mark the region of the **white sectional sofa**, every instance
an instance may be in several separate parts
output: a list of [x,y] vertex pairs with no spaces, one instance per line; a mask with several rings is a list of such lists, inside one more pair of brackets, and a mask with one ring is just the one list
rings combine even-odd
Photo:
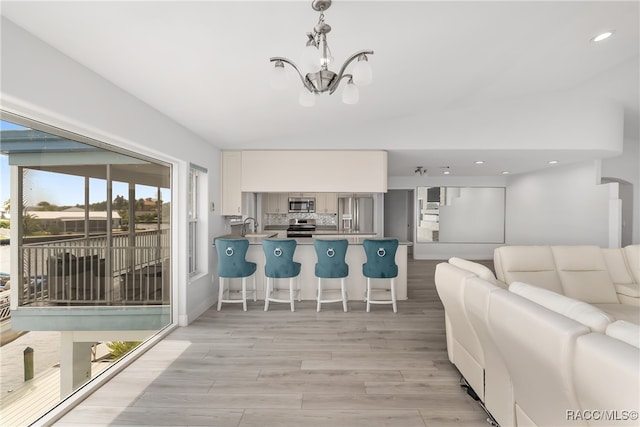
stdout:
[[551,290],[560,294],[595,305],[619,320],[625,320],[635,323],[640,323],[640,252],[640,245],[632,245],[621,249],[603,249],[596,246],[505,246],[494,249],[494,263],[497,280],[507,285],[517,281],[527,283]]
[[[602,285],[613,281],[604,263],[620,262],[619,254],[613,254],[609,260],[585,268],[586,261],[591,262],[599,256],[593,247],[581,247],[573,253],[570,247],[516,247],[515,252],[499,250],[501,273],[496,277],[484,265],[456,258],[437,265],[435,279],[437,290],[445,308],[448,353],[450,361],[456,366],[492,417],[502,426],[546,425],[640,425],[632,414],[640,409],[640,327],[636,321],[640,306],[627,304],[617,295]],[[566,292],[574,296],[581,296],[590,302],[567,296]],[[584,289],[580,287],[592,284],[598,289]],[[623,250],[638,254],[637,247]],[[625,268],[633,263],[623,258]],[[525,281],[537,283],[534,287]]]

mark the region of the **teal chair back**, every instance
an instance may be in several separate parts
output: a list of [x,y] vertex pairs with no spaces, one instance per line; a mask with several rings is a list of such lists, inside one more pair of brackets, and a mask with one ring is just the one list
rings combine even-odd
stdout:
[[293,261],[293,258],[297,244],[294,239],[264,239],[262,245],[266,260],[265,267],[265,276],[272,278],[291,278],[299,275],[301,268],[301,264]]
[[374,278],[395,278],[398,274],[398,267],[395,261],[395,257],[399,243],[397,239],[364,239],[363,246],[366,256],[366,262],[363,266],[363,273],[365,277]]
[[218,257],[218,276],[223,277],[231,278],[250,277],[256,270],[256,263],[246,261],[245,257],[249,246],[248,239],[235,239],[219,238],[214,241]]
[[315,273],[316,277],[325,278],[340,278],[347,277],[349,273],[349,268],[345,261],[346,254],[349,242],[345,239],[338,239],[336,240],[315,240],[314,245],[318,261],[315,266]]

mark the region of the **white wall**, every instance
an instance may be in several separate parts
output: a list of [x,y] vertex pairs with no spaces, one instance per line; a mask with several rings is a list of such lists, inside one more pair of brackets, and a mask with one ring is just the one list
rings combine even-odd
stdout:
[[[219,205],[219,151],[183,127],[31,35],[2,17],[1,39],[2,57],[2,83],[0,87],[3,110],[29,118],[165,161],[173,165],[173,240],[174,244],[173,275],[175,292],[174,313],[182,325],[191,322],[214,302],[216,297],[211,271],[188,282],[186,258],[186,212],[188,163],[193,162],[209,170],[209,199]],[[209,218],[204,237],[209,241],[224,231],[224,223],[218,213],[209,211]],[[209,244],[208,260],[214,257]]]
[[609,210],[610,188],[613,184],[597,184],[597,170],[595,162],[584,162],[567,166],[551,167],[539,172],[512,177],[507,188],[506,229],[506,243],[510,245],[562,245],[589,244],[609,247]]

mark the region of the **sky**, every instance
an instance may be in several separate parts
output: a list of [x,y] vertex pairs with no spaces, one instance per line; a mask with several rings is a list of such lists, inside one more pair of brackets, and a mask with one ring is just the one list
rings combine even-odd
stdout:
[[[24,181],[24,194],[28,205],[34,206],[43,201],[60,206],[74,206],[78,204],[84,204],[84,178],[82,177],[35,170],[29,170],[26,174]],[[10,169],[7,155],[0,154],[0,206],[10,197]],[[101,202],[106,200],[106,180],[91,178],[90,183],[90,198],[89,203]],[[136,198],[157,198],[157,187],[136,185]],[[114,198],[120,194],[128,199],[128,184],[120,182],[114,182],[112,192]],[[5,121],[0,121],[0,130],[28,129]],[[170,201],[170,191],[162,188],[161,195],[163,201]]]

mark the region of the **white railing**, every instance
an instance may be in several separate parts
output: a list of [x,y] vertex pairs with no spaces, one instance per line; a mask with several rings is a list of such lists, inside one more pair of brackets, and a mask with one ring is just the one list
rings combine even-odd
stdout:
[[134,236],[122,235],[112,236],[112,243],[109,247],[106,236],[102,236],[26,245],[21,247],[24,286],[19,296],[18,305],[116,305],[139,304],[169,304],[169,230],[139,232]]
[[10,318],[10,293],[7,289],[7,291],[0,292],[0,323]]

